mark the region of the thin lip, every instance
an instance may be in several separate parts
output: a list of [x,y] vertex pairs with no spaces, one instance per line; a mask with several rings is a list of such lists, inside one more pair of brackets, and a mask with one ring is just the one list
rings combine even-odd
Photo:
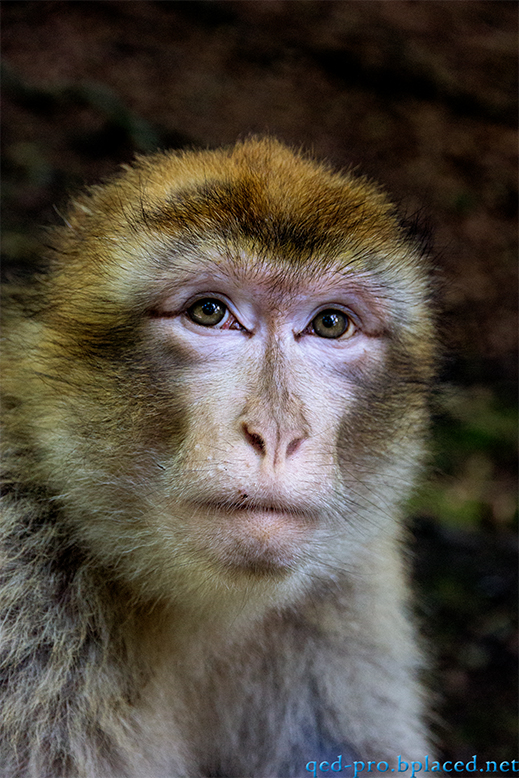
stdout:
[[291,506],[284,503],[265,502],[247,499],[242,500],[234,499],[235,500],[229,499],[225,500],[196,501],[194,504],[198,510],[202,509],[206,511],[216,511],[230,515],[240,513],[277,516],[282,517],[311,519],[315,520],[316,516],[316,512],[297,506]]

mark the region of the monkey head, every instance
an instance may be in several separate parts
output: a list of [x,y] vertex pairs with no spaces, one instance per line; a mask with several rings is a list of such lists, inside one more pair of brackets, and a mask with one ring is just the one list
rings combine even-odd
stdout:
[[337,172],[270,139],[251,139],[225,150],[158,154],[138,160],[105,185],[92,189],[73,203],[64,226],[54,229],[48,269],[18,313],[7,350],[18,366],[7,370],[6,390],[18,398],[7,421],[15,432],[24,417],[19,460],[29,456],[34,485],[43,485],[94,559],[138,596],[208,609],[230,597],[246,610],[246,602],[281,604],[351,569],[370,538],[398,533],[393,517],[422,459],[422,444],[434,355],[427,277],[420,249],[407,237],[387,196],[365,178]]

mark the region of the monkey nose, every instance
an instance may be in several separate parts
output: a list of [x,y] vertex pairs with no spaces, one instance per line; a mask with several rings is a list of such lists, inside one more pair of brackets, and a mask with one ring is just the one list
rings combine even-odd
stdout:
[[256,429],[253,425],[243,422],[242,428],[245,439],[252,448],[263,457],[271,460],[274,465],[283,462],[291,456],[298,450],[304,439],[305,435],[293,430],[268,432]]

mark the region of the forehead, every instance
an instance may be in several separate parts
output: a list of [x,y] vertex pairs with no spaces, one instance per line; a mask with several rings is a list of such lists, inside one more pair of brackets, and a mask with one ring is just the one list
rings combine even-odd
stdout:
[[311,256],[336,253],[345,240],[359,245],[385,247],[401,238],[400,227],[391,202],[377,186],[361,176],[333,171],[328,167],[269,139],[252,139],[229,149],[181,154],[169,153],[143,158],[118,181],[117,186],[108,193],[114,212],[120,211],[121,193],[134,204],[130,209],[137,220],[142,216],[146,226],[168,235],[214,233],[225,236],[229,241],[245,240],[247,246],[257,252],[263,249],[281,262],[299,264]]
[[[146,214],[147,233],[151,229],[157,249],[152,266],[161,270],[153,276],[152,286],[166,293],[192,289],[232,293],[246,286],[248,291],[269,301],[272,306],[313,294],[325,295],[343,291],[363,293],[368,287],[372,292],[385,284],[382,277],[389,254],[395,260],[400,252],[396,248],[401,237],[386,226],[370,238],[370,231],[376,230],[380,212],[369,218],[348,202],[331,213],[314,208],[310,213],[286,201],[270,200],[267,191],[256,192],[229,185],[222,188],[215,182],[175,192],[170,197],[159,201]],[[326,230],[321,224],[327,221]]]
[[317,257],[303,264],[288,263],[275,254],[270,254],[264,251],[260,254],[243,248],[218,247],[215,243],[203,243],[190,252],[179,252],[173,257],[163,257],[163,278],[169,278],[173,287],[184,288],[192,285],[233,289],[239,289],[246,286],[249,290],[268,295],[273,299],[277,296],[284,297],[288,296],[295,297],[302,293],[310,293],[314,290],[321,292],[331,291],[353,279],[359,280],[359,274],[345,264],[343,269],[339,269],[333,259],[327,256]]
[[64,235],[66,261],[60,262],[60,270],[68,280],[89,253],[93,274],[106,291],[111,284],[118,299],[142,293],[163,279],[170,285],[186,282],[190,274],[219,273],[239,284],[243,276],[261,286],[291,294],[314,283],[336,285],[338,277],[369,275],[375,284],[397,285],[421,273],[419,258],[405,238],[390,200],[373,184],[364,178],[335,172],[276,143],[263,141],[244,143],[230,150],[181,154],[169,153],[143,158],[107,186],[94,191],[91,198],[80,202],[68,219],[74,230]]
[[395,225],[373,194],[373,203],[366,199],[359,203],[359,192],[353,187],[329,187],[324,180],[303,194],[285,182],[285,189],[276,179],[274,188],[268,177],[260,181],[247,176],[232,183],[216,179],[173,191],[164,198],[150,202],[146,215],[147,224],[165,235],[212,236],[215,242],[235,251],[241,248],[281,266],[294,265],[300,267],[305,266],[310,257],[322,267],[326,259],[335,261],[348,245],[369,246],[393,243],[399,236]]

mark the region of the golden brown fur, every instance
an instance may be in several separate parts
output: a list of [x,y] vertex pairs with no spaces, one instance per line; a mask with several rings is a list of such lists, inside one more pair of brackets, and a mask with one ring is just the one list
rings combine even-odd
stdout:
[[[168,153],[142,158],[104,186],[93,189],[73,203],[64,227],[55,230],[48,271],[28,289],[8,292],[3,367],[4,422],[1,614],[1,761],[4,778],[201,778],[207,776],[274,778],[304,775],[308,760],[361,759],[422,759],[428,751],[418,653],[408,611],[408,586],[402,560],[401,506],[420,467],[434,352],[426,274],[420,252],[405,235],[388,199],[369,181],[332,170],[269,139],[252,139],[229,149],[206,152]],[[215,328],[193,322],[191,302],[216,297],[232,309],[226,324]],[[333,341],[316,335],[316,310],[343,308],[352,333]]]

